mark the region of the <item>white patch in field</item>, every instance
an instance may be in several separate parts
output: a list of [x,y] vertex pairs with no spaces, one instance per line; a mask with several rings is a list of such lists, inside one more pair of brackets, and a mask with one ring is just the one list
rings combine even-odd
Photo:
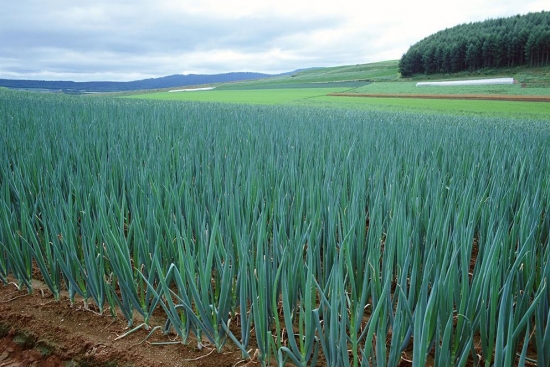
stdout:
[[514,78],[492,78],[490,79],[484,79],[466,80],[450,81],[428,82],[418,82],[416,85],[417,87],[422,86],[462,86],[485,85],[495,85],[514,84]]
[[215,88],[216,87],[204,87],[202,88],[193,88],[185,89],[171,90],[168,92],[187,92],[198,91],[202,91],[211,90]]

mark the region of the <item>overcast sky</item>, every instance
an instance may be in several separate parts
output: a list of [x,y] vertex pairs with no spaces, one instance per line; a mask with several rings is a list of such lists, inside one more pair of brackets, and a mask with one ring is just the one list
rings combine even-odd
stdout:
[[399,59],[411,45],[436,32],[459,24],[515,15],[550,10],[550,2],[546,0],[375,0],[231,0],[98,0],[92,1],[70,0],[0,0],[0,78],[16,79],[65,80],[83,81],[102,80],[124,81],[178,74],[212,74],[236,71],[279,73],[306,67],[347,65]]

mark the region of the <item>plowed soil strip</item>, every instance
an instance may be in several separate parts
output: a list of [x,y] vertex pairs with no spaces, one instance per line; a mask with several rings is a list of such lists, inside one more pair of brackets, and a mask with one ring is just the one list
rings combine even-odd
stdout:
[[505,101],[541,102],[550,102],[550,96],[539,96],[517,95],[501,95],[467,94],[440,94],[442,95],[434,94],[375,94],[353,93],[332,93],[328,96],[357,97],[388,98],[407,98],[430,99],[445,99],[468,100],[482,100]]

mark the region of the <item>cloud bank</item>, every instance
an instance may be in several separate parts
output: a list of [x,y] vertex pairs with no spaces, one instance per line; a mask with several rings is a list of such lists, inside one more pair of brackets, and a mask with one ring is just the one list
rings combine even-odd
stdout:
[[210,0],[194,1],[161,0],[157,1],[134,0],[79,2],[64,0],[41,1],[29,0],[3,4],[0,16],[0,78],[86,81],[101,80],[125,81],[176,74],[202,73],[212,74],[236,71],[249,71],[269,73],[287,72],[299,68],[356,64],[400,58],[410,45],[435,32],[458,24],[549,9],[548,1],[528,0],[466,0],[451,3],[433,0],[411,1],[399,0],[372,3],[354,0],[327,1],[323,0],[277,1],[263,1],[238,0],[227,2]]

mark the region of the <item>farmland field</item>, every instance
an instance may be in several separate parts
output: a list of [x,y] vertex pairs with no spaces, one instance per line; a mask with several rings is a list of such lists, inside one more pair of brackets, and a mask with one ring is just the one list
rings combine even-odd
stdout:
[[127,98],[145,99],[183,101],[206,102],[215,102],[249,104],[288,104],[299,103],[305,100],[313,99],[325,96],[330,93],[346,92],[350,89],[348,87],[324,88],[309,88],[305,87],[299,88],[287,87],[289,88],[271,88],[267,89],[263,88],[255,89],[217,89],[205,91],[183,92],[160,92],[140,94],[133,95]]
[[522,87],[521,83],[510,85],[490,85],[484,86],[480,85],[470,86],[416,86],[416,82],[378,82],[354,89],[354,93],[377,94],[453,94],[458,95],[477,94],[500,95],[521,95],[550,96],[550,88],[547,86],[542,86]]
[[[111,349],[112,359],[144,365],[172,362],[168,350],[186,366],[246,363],[251,360],[266,365],[379,366],[501,366],[550,364],[550,244],[550,121],[535,114],[528,119],[428,113],[421,111],[332,108],[323,88],[306,90],[271,89],[273,105],[244,103],[257,97],[258,90],[165,93],[198,100],[178,101],[101,97],[87,98],[0,90],[0,275],[2,290],[0,332],[26,318],[14,304],[33,288],[38,301],[33,309],[45,312],[58,303],[65,307],[50,324],[40,324],[45,333],[68,331],[62,320],[77,320],[77,310],[116,334],[93,340],[97,353],[85,361],[96,362]],[[228,99],[223,103],[198,101],[215,93]],[[123,322],[106,327],[112,315]],[[150,357],[138,357],[142,347]],[[152,341],[176,345],[148,345]],[[77,328],[94,327],[92,321]]]
[[[248,104],[283,105],[338,109],[369,110],[396,112],[404,111],[426,114],[442,114],[525,119],[550,119],[550,102],[536,102],[521,100],[507,101],[498,99],[519,97],[550,98],[550,71],[544,68],[538,69],[510,69],[509,73],[517,80],[519,84],[498,86],[440,87],[416,87],[416,81],[404,81],[397,78],[397,61],[370,64],[306,70],[289,75],[251,81],[246,81],[216,85],[214,90],[189,92],[147,91],[123,96],[129,98],[159,100],[190,101]],[[476,78],[500,76],[500,74],[492,75],[469,74],[464,77]],[[377,96],[377,98],[351,98],[337,94],[348,94],[352,96]],[[493,100],[468,100],[463,97],[486,97]],[[426,98],[448,96],[446,100]],[[419,77],[418,81],[426,80]],[[409,98],[394,98],[405,96]]]
[[[550,68],[525,68],[520,67],[504,69],[484,70],[473,73],[459,73],[455,78],[513,77],[519,83],[512,85],[454,87],[416,87],[416,82],[437,79],[449,80],[449,75],[416,76],[408,81],[399,78],[397,60],[368,64],[308,69],[285,75],[264,79],[214,85],[215,89],[207,91],[170,93],[166,91],[148,91],[126,95],[127,98],[253,104],[284,105],[362,110],[371,110],[397,112],[402,111],[435,114],[446,114],[525,119],[548,119],[550,115],[550,102],[538,103],[520,100],[511,102],[497,99],[507,97],[516,97],[550,98]],[[462,99],[464,95],[486,96],[494,100],[483,101]],[[421,101],[420,94],[437,97],[443,95],[456,98],[445,100],[430,99]],[[343,93],[354,95],[376,96],[379,98],[351,98],[331,95]],[[411,98],[396,99],[392,97],[407,95]]]
[[[256,89],[243,88],[211,90],[205,91],[172,93],[168,92],[159,92],[135,94],[126,98],[139,99],[227,103],[262,105],[279,105],[358,110],[371,110],[395,112],[404,111],[433,114],[478,115],[489,117],[494,117],[528,119],[548,119],[550,115],[550,102],[482,100],[446,99],[447,100],[419,98],[394,98],[390,95],[380,98],[362,98],[330,95],[330,94],[347,93],[354,94],[358,89],[342,88],[299,88],[287,86],[285,89],[278,86],[274,88],[263,86]],[[387,83],[392,85],[407,84],[405,83]],[[390,88],[390,90],[397,90],[398,86]]]

